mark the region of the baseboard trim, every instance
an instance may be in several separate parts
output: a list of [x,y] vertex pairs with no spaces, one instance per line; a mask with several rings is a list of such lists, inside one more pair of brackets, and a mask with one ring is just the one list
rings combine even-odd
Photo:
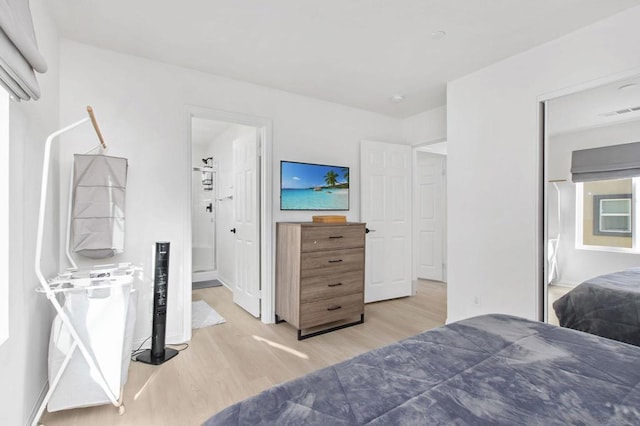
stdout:
[[232,286],[228,284],[228,283],[225,279],[220,276],[217,277],[218,281],[220,281],[223,285],[225,287],[231,291],[233,291],[232,288]]
[[580,283],[569,282],[565,281],[566,282],[557,282],[551,283],[547,286],[553,286],[567,288],[573,288],[580,284]]
[[192,273],[192,282],[196,282],[207,281],[211,280],[218,279],[218,271],[216,270],[217,271],[212,271],[196,272]]

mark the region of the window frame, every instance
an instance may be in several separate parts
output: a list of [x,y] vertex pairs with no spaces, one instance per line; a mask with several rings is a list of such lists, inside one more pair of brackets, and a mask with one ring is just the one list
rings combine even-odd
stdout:
[[[632,197],[632,237],[632,248],[622,247],[587,245],[584,244],[583,223],[584,199],[584,193],[583,182],[575,182],[575,189],[576,200],[575,209],[575,248],[580,250],[599,251],[622,253],[632,253],[636,254],[640,253],[640,236],[638,232],[634,232],[638,224],[634,224],[634,220],[640,222],[640,217],[634,218],[634,212],[639,212],[640,204],[640,177],[635,177],[630,179],[632,180],[632,187],[631,191]],[[616,236],[620,236],[618,233]]]
[[[603,236],[629,237],[633,237],[634,226],[633,225],[633,215],[634,211],[633,206],[633,194],[599,194],[593,196],[593,234]],[[629,217],[629,231],[603,230],[602,227],[602,217]],[[628,213],[624,214],[614,213],[602,213],[603,202],[608,201],[619,201],[624,200],[628,201]]]

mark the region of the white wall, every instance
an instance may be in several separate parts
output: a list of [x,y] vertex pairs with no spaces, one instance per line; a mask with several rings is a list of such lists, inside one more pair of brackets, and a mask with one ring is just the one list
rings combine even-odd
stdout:
[[[37,75],[43,95],[39,101],[10,103],[10,144],[9,151],[10,165],[9,176],[10,182],[9,235],[1,238],[9,238],[9,339],[0,346],[0,425],[25,425],[32,414],[46,383],[48,339],[52,316],[50,305],[44,296],[35,292],[38,283],[34,269],[35,245],[44,144],[46,137],[58,127],[59,86],[58,47],[58,34],[55,26],[49,17],[44,0],[32,0],[30,3],[39,47],[49,66],[47,74]],[[57,175],[54,171],[51,175],[52,182],[45,225],[48,231],[45,235],[43,261],[44,276],[57,272],[57,234],[52,231],[57,221]]]
[[[449,279],[448,284],[448,322],[486,312],[502,312],[535,319],[538,315],[539,273],[537,260],[540,216],[541,208],[538,200],[540,156],[538,99],[541,95],[638,67],[640,63],[637,47],[640,40],[640,7],[636,7],[566,36],[478,71],[448,84],[447,116],[449,221],[448,228]],[[473,304],[475,296],[481,298],[479,307]]]
[[[559,276],[558,282],[565,285],[578,285],[583,281],[592,277],[621,270],[640,265],[640,254],[607,252],[579,249],[575,249],[576,185],[571,182],[571,153],[575,150],[627,143],[640,141],[640,121],[633,121],[557,135],[550,136],[548,154],[548,175],[550,180],[561,179],[567,180],[556,185],[560,191],[561,209],[561,241],[558,252]],[[549,224],[551,237],[557,233],[557,205],[555,189],[551,189],[549,195]],[[549,106],[550,121],[554,120],[553,109],[553,103]]]
[[[189,325],[183,323],[183,281],[189,278],[186,249],[190,237],[185,229],[190,213],[188,202],[191,177],[191,158],[189,153],[187,105],[191,105],[267,118],[273,120],[273,220],[310,220],[312,212],[280,212],[278,208],[279,163],[281,159],[345,165],[351,167],[352,176],[359,176],[359,140],[368,139],[396,142],[401,140],[400,120],[343,106],[211,75],[162,63],[92,47],[63,39],[61,46],[61,122],[68,123],[83,117],[85,104],[93,104],[111,154],[129,158],[129,176],[127,192],[127,228],[126,253],[113,260],[128,260],[144,265],[145,275],[150,276],[151,248],[154,241],[166,240],[171,242],[167,335],[168,342],[184,341]],[[96,140],[88,126],[66,137],[62,154],[61,191],[65,196],[72,151],[87,150]],[[142,291],[139,303],[136,339],[147,338],[151,328],[151,282],[139,286]],[[359,220],[359,181],[352,184],[350,220]]]
[[439,107],[429,110],[423,112],[407,118],[402,121],[402,134],[404,142],[411,145],[441,141],[447,138],[447,109],[445,105]]
[[[9,235],[10,226],[9,219],[9,211],[10,175],[9,171],[10,165],[10,152],[9,148],[10,144],[9,123],[10,119],[10,97],[8,93],[5,89],[0,89],[0,198],[0,216],[1,220],[0,231],[1,235]],[[0,243],[0,348],[8,337],[9,329],[9,256],[10,250],[9,239],[5,238]]]

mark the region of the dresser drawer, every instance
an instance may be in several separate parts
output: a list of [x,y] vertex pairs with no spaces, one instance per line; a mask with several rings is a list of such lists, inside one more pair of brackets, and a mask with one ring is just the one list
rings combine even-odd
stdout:
[[308,226],[302,228],[301,241],[301,249],[303,252],[321,250],[328,250],[348,248],[364,247],[365,243],[365,237],[364,226],[355,225],[353,226]]
[[350,295],[301,304],[300,319],[300,328],[304,329],[360,315],[364,313],[364,303],[363,292]]
[[359,270],[363,270],[364,262],[364,248],[336,250],[328,252],[323,251],[319,252],[307,252],[301,254],[301,268],[300,275],[302,278],[320,275],[337,274]]
[[301,279],[301,296],[300,301],[303,303],[323,299],[331,298],[361,292],[363,291],[364,270],[360,269],[355,271],[340,274],[336,274],[307,277]]

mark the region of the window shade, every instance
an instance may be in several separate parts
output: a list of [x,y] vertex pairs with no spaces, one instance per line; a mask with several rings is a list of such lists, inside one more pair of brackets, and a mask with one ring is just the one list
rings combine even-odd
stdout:
[[620,179],[640,176],[640,142],[631,143],[573,151],[571,168],[572,178],[572,182],[582,182],[602,180]]
[[17,99],[29,100],[40,98],[40,89],[33,70],[41,73],[46,72],[47,66],[45,61],[38,49],[28,0],[0,0],[0,84],[4,87]]

